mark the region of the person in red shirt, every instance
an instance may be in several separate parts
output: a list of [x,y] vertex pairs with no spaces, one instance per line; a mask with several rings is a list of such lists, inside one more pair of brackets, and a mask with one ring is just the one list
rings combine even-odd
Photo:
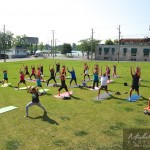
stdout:
[[25,75],[24,75],[23,71],[20,71],[20,81],[18,83],[18,89],[19,91],[19,87],[20,83],[26,84],[24,85],[27,87],[25,79]]

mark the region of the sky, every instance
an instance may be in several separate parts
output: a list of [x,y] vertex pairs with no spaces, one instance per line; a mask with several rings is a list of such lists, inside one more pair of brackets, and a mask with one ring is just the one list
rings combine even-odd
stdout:
[[93,38],[98,40],[102,40],[103,42],[108,39],[118,39],[119,32],[118,28],[120,24],[121,38],[139,38],[150,37],[150,32],[149,28],[150,24],[150,10],[149,8],[150,4],[150,0],[0,0],[0,6],[1,4],[0,13],[0,31],[3,32],[4,24],[6,27],[6,31],[10,31],[15,35],[22,35],[26,34],[26,36],[37,37],[39,38],[39,42],[47,43],[50,44],[53,37],[52,30],[54,30],[54,38],[56,41],[57,45],[65,43],[74,43],[78,44],[79,41],[83,39],[91,38],[93,28]]

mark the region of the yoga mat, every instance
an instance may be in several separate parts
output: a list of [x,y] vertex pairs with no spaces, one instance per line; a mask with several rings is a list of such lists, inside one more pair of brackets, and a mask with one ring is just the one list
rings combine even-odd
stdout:
[[17,108],[18,107],[12,106],[8,106],[6,107],[0,108],[0,114],[5,112],[10,111]]
[[99,87],[95,87],[93,90],[93,88],[89,89],[93,91],[99,90]]
[[7,87],[12,84],[10,83],[6,84],[8,83],[3,83],[5,84],[1,85],[1,87]]
[[108,94],[112,94],[113,93],[106,94],[108,93],[102,93],[104,94],[100,94],[99,98],[96,97],[96,99],[97,101],[102,100],[106,100],[110,97],[112,96]]
[[[56,95],[53,96],[57,98],[69,97],[69,96],[68,92],[63,92],[65,93],[60,94],[60,96]],[[71,96],[73,93],[72,91],[69,92]]]
[[49,89],[43,89],[45,90],[41,89],[38,91],[41,93],[49,91]]
[[136,100],[140,99],[141,96],[136,94],[131,95],[131,99],[130,97],[126,99],[129,101],[132,102],[138,101]]

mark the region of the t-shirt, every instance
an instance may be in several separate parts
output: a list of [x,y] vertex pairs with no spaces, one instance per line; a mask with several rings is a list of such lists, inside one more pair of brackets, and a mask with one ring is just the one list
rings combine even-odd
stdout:
[[68,71],[71,75],[72,79],[75,79],[76,78],[75,71],[74,70],[70,71],[68,69]]
[[92,74],[95,76],[93,76],[94,80],[95,81],[99,81],[99,78],[97,73]]
[[55,76],[54,69],[52,69],[50,70],[51,76],[51,78],[54,78]]
[[24,74],[20,74],[20,80],[24,80]]
[[3,76],[4,74],[4,79],[7,78],[7,73],[5,71],[4,73]]
[[41,86],[41,79],[38,78],[36,81],[37,86]]
[[39,101],[39,94],[37,93],[33,94],[32,92],[32,102],[34,103],[38,103]]
[[103,86],[107,85],[108,76],[101,76],[101,85]]
[[132,76],[132,85],[138,85],[139,83],[139,79],[140,79],[139,75],[135,74],[133,75]]

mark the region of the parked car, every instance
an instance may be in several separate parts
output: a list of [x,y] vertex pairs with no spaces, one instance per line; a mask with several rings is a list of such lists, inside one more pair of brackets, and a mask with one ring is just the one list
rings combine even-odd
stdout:
[[3,55],[5,54],[0,54],[0,59],[4,59],[4,55],[6,60],[7,59],[9,58],[7,54]]

